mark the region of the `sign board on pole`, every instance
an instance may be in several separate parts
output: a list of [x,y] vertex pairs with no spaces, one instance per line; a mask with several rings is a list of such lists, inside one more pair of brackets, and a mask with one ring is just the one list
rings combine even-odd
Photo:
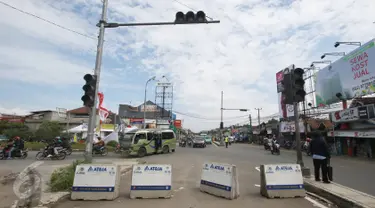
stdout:
[[172,85],[172,83],[164,82],[158,82],[157,84],[156,82],[157,87],[171,87]]
[[170,198],[172,194],[172,166],[168,164],[151,164],[143,165],[139,164],[133,166],[131,187],[130,194],[130,198],[134,199],[135,198]]
[[269,198],[279,197],[283,198],[292,197],[298,197],[296,196],[305,197],[306,193],[304,186],[301,168],[299,164],[269,164],[267,165],[263,165],[260,167],[261,181],[261,195],[265,196]]
[[[375,38],[353,51],[319,71],[316,76],[316,106],[323,106],[338,102],[342,99],[347,100],[366,95],[371,94],[375,92],[375,78],[373,75],[375,72]],[[338,93],[342,94],[340,98],[335,95]]]
[[200,190],[207,193],[226,198],[230,199],[234,199],[239,197],[239,193],[238,176],[236,166],[230,164],[214,163],[210,162],[208,163],[204,163],[202,170],[200,186]]
[[71,198],[73,200],[83,199],[84,200],[103,200],[101,199],[109,200],[113,200],[118,197],[119,193],[120,176],[119,171],[119,167],[115,165],[103,164],[85,164],[81,165],[77,165],[75,172],[74,180],[72,189]]

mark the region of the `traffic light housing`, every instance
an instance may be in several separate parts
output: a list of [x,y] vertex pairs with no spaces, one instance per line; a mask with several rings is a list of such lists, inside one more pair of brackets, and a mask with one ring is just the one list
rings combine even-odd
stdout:
[[185,14],[182,12],[177,12],[176,14],[175,23],[178,24],[201,23],[205,23],[207,22],[206,15],[203,11],[199,11],[196,13],[190,11]]
[[285,104],[293,104],[294,100],[294,97],[292,85],[292,74],[290,73],[288,73],[283,75],[283,80],[281,81],[282,103]]
[[294,93],[294,102],[303,102],[305,99],[306,93],[304,87],[305,82],[304,79],[303,74],[304,76],[304,70],[301,68],[297,68],[292,71],[292,86]]
[[220,129],[224,129],[224,125],[223,122],[220,122]]
[[96,91],[97,76],[95,75],[87,74],[83,77],[86,82],[86,84],[81,88],[84,90],[84,94],[81,99],[83,102],[84,106],[89,107],[94,107]]

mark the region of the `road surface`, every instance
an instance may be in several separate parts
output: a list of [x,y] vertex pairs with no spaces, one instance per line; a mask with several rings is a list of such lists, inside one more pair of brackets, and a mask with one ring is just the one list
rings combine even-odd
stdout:
[[[362,159],[351,158],[343,156],[333,156],[331,160],[331,164],[333,168],[333,178],[334,182],[338,183],[345,186],[352,188],[371,195],[375,196],[375,187],[371,181],[375,172],[375,162]],[[265,151],[263,146],[256,145],[242,144],[234,144],[231,153],[233,155],[232,157],[238,158],[242,157],[257,161],[260,165],[262,163],[285,162],[296,162],[296,152],[292,150],[281,150],[281,155],[272,155],[269,151]],[[313,174],[313,167],[312,158],[307,156],[303,153],[304,157],[303,158],[305,165],[311,169],[311,173]]]
[[[250,207],[267,207],[290,208],[301,208],[299,207],[310,208],[317,207],[315,199],[310,198],[274,199],[268,199],[261,196],[259,188],[260,178],[260,174],[255,167],[259,166],[259,158],[263,158],[265,153],[259,150],[253,149],[257,152],[251,152],[250,148],[234,145],[227,149],[210,145],[206,148],[177,148],[175,153],[151,156],[143,158],[149,163],[173,164],[173,182],[172,187],[174,191],[174,196],[170,199],[129,199],[130,181],[130,174],[123,176],[121,186],[120,197],[113,201],[97,201],[93,202],[87,201],[67,201],[55,206],[59,208],[72,207],[88,208],[93,207],[120,208],[125,207],[151,207],[156,208],[173,207],[194,208],[203,207],[207,208]],[[201,169],[204,161],[209,161],[229,163],[233,163],[237,165],[239,172],[240,198],[233,200],[229,200],[207,194],[199,191]],[[270,160],[273,157],[269,156]]]

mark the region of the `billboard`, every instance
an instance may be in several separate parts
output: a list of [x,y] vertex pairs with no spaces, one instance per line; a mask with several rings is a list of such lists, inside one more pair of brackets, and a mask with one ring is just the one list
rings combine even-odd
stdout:
[[348,100],[370,94],[375,93],[375,38],[335,62],[319,71],[316,76],[316,106],[320,107],[341,101],[336,95],[338,93],[342,94],[342,99]]
[[174,120],[174,126],[179,129],[182,128],[182,121],[180,120]]
[[141,105],[139,106],[140,110],[140,112],[145,112],[143,111],[150,112],[156,112],[160,110],[158,109],[157,105],[149,105],[145,104],[147,105]]
[[282,101],[282,95],[283,97],[282,88],[282,82],[284,78],[284,71],[286,70],[282,70],[276,73],[277,92],[278,96],[279,115],[280,118],[285,118],[294,116],[294,110],[293,105],[284,104]]

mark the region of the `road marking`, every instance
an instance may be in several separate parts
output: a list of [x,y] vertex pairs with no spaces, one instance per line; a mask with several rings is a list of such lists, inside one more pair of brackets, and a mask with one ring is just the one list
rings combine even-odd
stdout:
[[305,197],[305,199],[309,201],[315,206],[321,208],[328,208],[328,206],[326,206],[319,202],[309,197]]
[[260,167],[255,167],[255,168],[259,173],[260,171]]
[[217,145],[213,142],[212,144],[216,147],[218,147],[218,145]]
[[260,187],[260,185],[258,184],[254,184],[255,187]]

